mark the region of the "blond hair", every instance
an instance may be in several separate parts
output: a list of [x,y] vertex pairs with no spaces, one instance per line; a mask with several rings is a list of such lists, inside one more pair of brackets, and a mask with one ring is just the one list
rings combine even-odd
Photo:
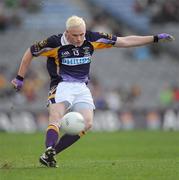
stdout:
[[66,27],[67,31],[69,28],[76,27],[83,25],[85,28],[86,26],[85,21],[83,20],[84,19],[78,16],[72,15],[74,16],[69,17],[66,22]]

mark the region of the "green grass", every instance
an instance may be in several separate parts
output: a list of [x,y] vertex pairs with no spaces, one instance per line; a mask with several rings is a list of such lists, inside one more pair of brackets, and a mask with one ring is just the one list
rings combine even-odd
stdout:
[[37,134],[14,134],[0,133],[0,180],[27,180],[25,179],[34,180],[80,180],[131,180],[175,180],[179,179],[179,132],[169,132],[137,131],[125,132],[121,131],[116,133],[89,133],[74,145],[62,153],[57,157],[59,168],[44,168],[39,165],[38,160],[39,155],[43,152],[43,147],[44,135],[39,133]]

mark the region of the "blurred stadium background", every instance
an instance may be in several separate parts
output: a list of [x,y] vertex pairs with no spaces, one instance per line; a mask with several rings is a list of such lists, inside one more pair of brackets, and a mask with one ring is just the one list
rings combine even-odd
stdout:
[[89,85],[93,94],[96,106],[95,121],[93,131],[112,131],[138,129],[150,129],[155,130],[162,129],[166,130],[168,129],[179,130],[179,53],[178,49],[179,45],[179,0],[127,0],[123,1],[115,0],[53,0],[1,0],[0,3],[0,131],[11,132],[31,132],[42,131],[47,128],[48,114],[46,107],[46,99],[49,87],[49,77],[46,70],[46,60],[43,58],[34,59],[26,77],[23,91],[20,94],[15,92],[10,83],[11,79],[16,75],[24,51],[34,42],[44,39],[53,34],[57,34],[64,31],[66,19],[72,15],[78,15],[85,18],[89,30],[111,33],[121,36],[134,34],[141,35],[155,34],[163,32],[171,33],[176,38],[175,42],[163,44],[162,43],[144,47],[125,49],[115,49],[97,51],[93,59],[91,71],[91,81]]

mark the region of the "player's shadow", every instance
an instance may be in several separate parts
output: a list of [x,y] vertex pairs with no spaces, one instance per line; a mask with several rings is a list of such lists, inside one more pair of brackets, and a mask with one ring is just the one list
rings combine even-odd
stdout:
[[0,172],[1,170],[5,170],[20,169],[28,170],[31,169],[47,169],[47,167],[39,165],[38,165],[24,166],[26,167],[21,166],[17,167],[15,166],[11,163],[5,163],[1,165],[0,166]]

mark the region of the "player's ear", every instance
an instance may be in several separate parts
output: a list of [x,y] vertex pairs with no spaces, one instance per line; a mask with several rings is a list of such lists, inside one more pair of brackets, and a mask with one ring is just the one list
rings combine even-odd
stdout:
[[67,39],[68,35],[68,30],[65,30],[65,36]]

